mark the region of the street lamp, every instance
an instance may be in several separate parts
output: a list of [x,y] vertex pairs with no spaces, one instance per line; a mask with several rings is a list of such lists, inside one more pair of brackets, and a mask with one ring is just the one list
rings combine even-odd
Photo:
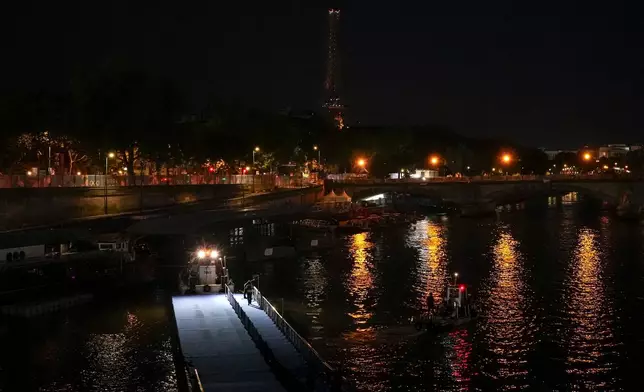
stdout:
[[512,161],[512,159],[511,155],[508,154],[504,154],[502,157],[502,159],[503,163],[508,164]]
[[107,183],[108,161],[109,159],[113,159],[116,155],[112,152],[111,152],[106,155],[105,161],[105,165],[104,186],[104,214],[107,214],[108,210],[107,197]]
[[439,161],[439,158],[436,156],[432,156],[430,159],[430,161],[431,165],[435,166],[438,165]]
[[320,148],[316,145],[314,145],[313,148],[313,150],[318,152],[318,165],[321,165],[321,152]]
[[257,163],[255,161],[255,154],[259,152],[260,150],[260,149],[257,145],[253,150],[253,164]]
[[361,158],[360,158],[356,161],[356,165],[360,168],[363,169],[361,170],[368,173],[367,169],[366,168],[367,162],[365,159]]
[[583,159],[586,161],[590,161],[592,159],[592,155],[590,153],[586,152],[583,156]]

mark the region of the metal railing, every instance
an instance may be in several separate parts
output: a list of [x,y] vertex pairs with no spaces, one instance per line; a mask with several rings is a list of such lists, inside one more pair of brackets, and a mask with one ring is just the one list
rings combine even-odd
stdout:
[[188,382],[188,388],[190,392],[205,392],[198,373],[197,369],[189,363],[186,363],[186,375]]
[[537,181],[573,181],[577,180],[590,181],[630,181],[643,180],[639,176],[629,175],[598,174],[592,175],[583,174],[571,175],[559,174],[557,175],[504,175],[482,176],[441,177],[421,178],[386,179],[366,178],[347,178],[335,181],[340,184],[344,183],[369,185],[372,184],[418,184],[441,183],[464,183],[487,182],[515,182],[526,181],[530,182]]
[[256,301],[278,328],[304,358],[309,365],[314,367],[317,377],[321,377],[322,385],[316,383],[315,390],[334,391],[353,391],[351,384],[346,380],[341,375],[323,359],[320,355],[283,317],[276,309],[261,293],[257,288],[253,286],[253,296]]
[[130,176],[126,174],[116,175],[93,174],[79,175],[62,174],[50,175],[22,175],[0,174],[0,188],[49,188],[62,187],[111,188],[115,187],[144,186],[201,185],[229,184],[234,185],[246,185],[251,188],[255,187],[261,189],[274,186],[284,188],[298,188],[306,186],[315,181],[288,176],[271,174],[255,175],[201,175],[197,174],[191,175],[141,175],[137,174]]
[[289,392],[298,392],[303,390],[303,385],[281,364],[277,360],[266,342],[234,296],[228,285],[224,285],[226,295],[229,302],[253,341],[278,380]]

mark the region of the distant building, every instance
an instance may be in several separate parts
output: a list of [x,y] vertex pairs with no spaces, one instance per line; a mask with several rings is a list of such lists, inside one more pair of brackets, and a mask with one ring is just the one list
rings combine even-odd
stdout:
[[548,160],[553,161],[558,154],[565,153],[570,153],[577,154],[579,150],[547,150],[543,149],[542,151],[547,155],[548,159]]
[[599,147],[598,152],[598,158],[619,158],[625,156],[631,149],[629,145],[623,144],[607,144],[609,145]]
[[[420,169],[413,172],[409,173],[409,177],[415,179],[426,179],[438,177],[438,171],[431,169]],[[397,172],[395,173],[390,173],[389,176],[390,179],[399,179],[404,178],[404,172]]]

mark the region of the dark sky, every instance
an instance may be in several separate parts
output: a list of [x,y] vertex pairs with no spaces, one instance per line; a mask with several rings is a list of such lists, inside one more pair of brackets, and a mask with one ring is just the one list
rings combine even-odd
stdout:
[[[348,121],[366,124],[443,124],[469,136],[503,137],[534,146],[563,147],[587,143],[644,141],[644,95],[643,1],[528,1],[408,1],[348,0],[342,4],[342,55],[343,97],[350,108]],[[1,65],[2,87],[62,89],[77,69],[88,69],[120,58],[151,72],[174,78],[197,103],[210,94],[264,108],[317,109],[322,101],[326,44],[326,8],[332,4],[322,1],[131,1],[113,0],[73,2],[49,1],[22,1],[3,10],[0,22],[5,30]]]

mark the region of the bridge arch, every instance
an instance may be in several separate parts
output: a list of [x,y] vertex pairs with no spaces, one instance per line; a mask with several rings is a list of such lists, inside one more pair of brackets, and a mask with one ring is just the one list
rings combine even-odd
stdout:
[[334,192],[339,193],[346,191],[353,201],[356,201],[381,194],[392,193],[401,193],[424,197],[440,202],[449,202],[449,196],[448,192],[441,192],[440,188],[432,187],[426,187],[412,186],[408,187],[394,186],[385,186],[363,187],[333,187]]

